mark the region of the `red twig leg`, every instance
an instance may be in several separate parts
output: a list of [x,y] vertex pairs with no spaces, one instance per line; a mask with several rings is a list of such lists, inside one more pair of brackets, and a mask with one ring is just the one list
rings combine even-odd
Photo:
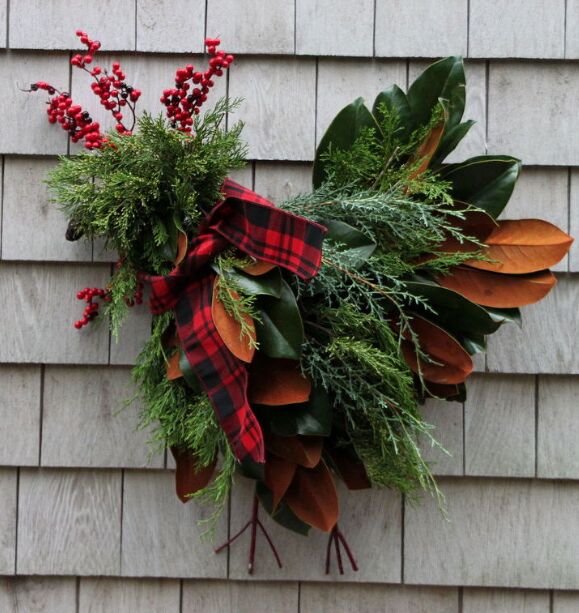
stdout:
[[343,534],[337,524],[332,530],[329,536],[326,552],[326,561],[325,570],[326,574],[330,574],[332,543],[335,547],[339,574],[343,575],[344,571],[341,550],[341,546],[343,546],[354,572],[358,571],[358,567],[357,562]]
[[279,567],[282,568],[282,563],[280,557],[270,536],[258,516],[259,506],[259,500],[255,495],[253,502],[252,514],[250,520],[232,537],[219,547],[215,549],[215,553],[219,553],[226,548],[230,547],[247,529],[251,527],[251,536],[248,563],[248,573],[252,574],[254,569],[257,538],[257,528],[259,527],[262,533],[265,537],[274,556]]

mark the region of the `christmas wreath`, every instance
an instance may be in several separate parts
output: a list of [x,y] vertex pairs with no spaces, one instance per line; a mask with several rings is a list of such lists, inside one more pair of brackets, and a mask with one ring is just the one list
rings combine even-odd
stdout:
[[220,40],[206,39],[208,66],[200,71],[190,64],[176,71],[174,85],[161,92],[167,118],[135,113],[141,91],[129,85],[118,61],[110,72],[92,64],[100,43],[77,31],[88,51],[72,57],[71,64],[92,76],[92,90],[116,121],[116,130],[107,133],[66,93],[45,82],[32,83],[31,90],[49,92],[48,119],[90,150],[63,158],[48,179],[56,201],[69,218],[68,240],[100,238],[120,256],[107,288],[84,288],[76,297],[86,302],[83,318],[73,324],[80,329],[96,319],[107,318],[115,336],[131,306],[142,303],[146,291],[153,316],[151,332],[133,371],[143,408],[142,425],[154,424],[156,441],[171,450],[176,462],[176,490],[182,501],[198,497],[216,504],[215,518],[226,503],[235,474],[255,480],[255,508],[244,530],[252,526],[251,571],[257,527],[264,533],[281,567],[279,556],[257,514],[260,506],[279,524],[304,535],[312,527],[329,532],[328,555],[333,542],[342,573],[341,546],[356,569],[356,561],[338,526],[337,478],[349,488],[388,487],[409,495],[423,488],[440,495],[420,445],[436,444],[419,408],[425,397],[464,400],[466,379],[473,369],[472,355],[485,349],[486,337],[506,322],[520,322],[519,307],[541,300],[557,282],[547,269],[565,256],[573,239],[552,225],[540,220],[499,221],[521,170],[520,160],[506,156],[482,156],[451,164],[443,163],[474,123],[462,120],[465,103],[465,76],[461,58],[450,57],[432,64],[404,93],[397,85],[379,93],[370,111],[360,97],[339,112],[320,142],[313,167],[313,190],[276,206],[226,177],[229,170],[243,166],[247,151],[240,139],[241,123],[225,126],[238,101],[222,99],[210,110],[200,113],[212,86],[235,59],[219,49]]

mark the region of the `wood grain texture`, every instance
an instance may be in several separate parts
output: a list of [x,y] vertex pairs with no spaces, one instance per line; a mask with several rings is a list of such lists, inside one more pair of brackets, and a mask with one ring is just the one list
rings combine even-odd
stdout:
[[375,52],[377,56],[394,57],[437,57],[449,55],[466,55],[467,45],[467,0],[376,0]]
[[301,585],[300,602],[302,613],[350,613],[354,611],[363,613],[458,613],[459,607],[458,589],[452,588],[426,588],[406,586],[366,585],[334,585],[310,583],[305,583]]
[[579,608],[579,592],[555,592],[553,596],[553,613],[575,613]]
[[138,429],[140,405],[135,403],[125,409],[124,404],[134,393],[129,369],[100,367],[46,367],[44,381],[44,399],[41,465],[46,466],[89,467],[162,467],[164,462],[163,453],[153,453],[154,448],[147,443],[150,432]]
[[[293,582],[273,582],[203,581],[185,581],[183,587],[183,602],[182,613],[211,613],[219,611],[223,612],[248,613],[298,613],[299,605],[298,584]],[[301,611],[306,611],[302,606]]]
[[144,580],[109,578],[82,578],[80,582],[78,613],[179,613],[180,587],[179,581],[173,580],[158,580],[150,579]]
[[203,45],[205,18],[205,0],[137,0],[136,11],[137,18],[136,47],[137,51],[158,52],[203,52]]
[[0,0],[0,48],[5,48],[7,43],[7,10],[8,0]]
[[38,464],[40,432],[41,367],[11,366],[0,365],[0,465],[26,466]]
[[46,2],[39,0],[11,0],[9,24],[10,48],[41,49],[85,49],[75,35],[76,29],[82,29],[94,38],[100,39],[107,50],[133,50],[135,46],[135,0],[102,0],[90,5],[78,0],[53,0]]
[[3,85],[0,89],[0,108],[10,109],[10,120],[3,121],[0,133],[0,153],[46,155],[65,154],[67,149],[67,138],[65,133],[48,122],[45,109],[46,96],[42,93],[27,93],[20,90],[41,79],[52,84],[56,87],[65,89],[69,87],[69,54],[57,53],[41,55],[36,53],[0,51],[0,81]]
[[147,305],[147,298],[145,298],[144,303],[133,308],[123,323],[119,333],[118,339],[113,336],[111,337],[110,358],[111,365],[134,365],[138,356],[151,333],[151,326],[152,316]]
[[312,188],[311,184],[312,168],[310,164],[297,164],[257,162],[255,174],[255,191],[264,197],[277,204],[299,194],[310,192]]
[[[466,102],[463,121],[472,120],[476,122],[456,148],[446,159],[449,164],[463,161],[471,157],[482,155],[486,153],[486,124],[487,84],[486,80],[487,70],[485,61],[467,60],[464,64],[466,80]],[[408,76],[409,86],[433,61],[409,61],[409,71]]]
[[554,289],[542,302],[523,308],[523,324],[522,329],[515,325],[505,325],[497,333],[490,337],[487,358],[487,365],[490,372],[514,373],[579,374],[579,355],[575,348],[574,340],[579,335],[579,278],[572,276],[560,276]]
[[78,266],[67,264],[28,264],[4,263],[0,268],[0,295],[3,301],[2,316],[0,320],[0,362],[105,364],[108,360],[108,331],[104,325],[99,328],[78,330],[73,327],[73,322],[82,317],[82,303],[76,299],[76,292],[85,286],[104,287],[109,277],[109,268],[105,266]]
[[207,36],[220,36],[225,51],[235,53],[275,55],[273,54],[290,54],[294,52],[294,3],[286,0],[268,0],[266,5],[262,0],[207,0]]
[[[372,582],[387,582],[396,583],[400,581],[401,519],[401,499],[399,494],[390,491],[370,490],[350,492],[339,486],[340,515],[339,524],[360,564],[359,572],[352,572],[347,563],[345,575],[339,575],[334,556],[330,574],[325,575],[325,556],[328,534],[313,529],[307,538],[293,533],[273,522],[262,509],[260,515],[282,557],[283,569],[278,569],[264,538],[258,538],[256,553],[256,567],[252,576],[247,575],[247,563],[249,547],[249,532],[239,539],[230,550],[229,578],[236,579],[325,581]],[[234,488],[231,506],[232,512],[230,530],[234,535],[250,518],[254,487],[252,483],[246,479],[239,479]],[[375,521],[364,521],[370,515]]]
[[[227,571],[227,555],[216,556],[213,552],[211,542],[199,539],[204,529],[198,525],[198,520],[208,517],[210,509],[203,510],[196,502],[181,503],[175,494],[174,475],[171,471],[148,472],[126,471],[124,489],[122,576],[182,577],[187,578],[205,577],[225,578]],[[218,522],[215,534],[215,543],[226,539],[227,529],[226,512]]]
[[76,613],[76,582],[75,578],[9,577],[2,577],[0,581],[0,610],[4,613]]
[[575,59],[579,58],[579,0],[567,0],[566,7],[565,57],[568,59]]
[[[570,191],[569,214],[569,233],[575,237],[579,237],[579,171],[576,169],[570,169]],[[579,271],[579,240],[576,238],[575,242],[572,246],[569,255],[569,270],[573,272]]]
[[254,184],[253,180],[254,170],[253,172],[254,163],[249,163],[242,168],[233,170],[228,173],[228,176],[233,180],[250,189],[253,189]]
[[474,375],[468,381],[468,395],[465,404],[465,471],[466,475],[489,476],[533,477],[535,473],[535,378],[531,376]]
[[447,502],[448,521],[444,517],[433,499],[425,497],[420,505],[406,507],[404,553],[406,583],[418,584],[572,589],[579,585],[579,516],[576,511],[579,500],[579,483],[523,480],[471,479],[441,479],[440,485]]
[[579,390],[579,377],[561,376],[539,376],[538,397],[538,476],[544,478],[579,479],[579,447],[577,443],[579,436],[579,415],[577,409],[577,401]]
[[549,604],[549,592],[521,590],[501,590],[465,589],[463,596],[463,613],[550,613]]
[[0,573],[9,575],[14,573],[15,566],[16,532],[17,504],[17,471],[14,469],[0,468],[0,499],[2,502],[0,505]]
[[421,410],[422,414],[427,422],[436,427],[431,434],[444,448],[448,453],[435,446],[425,438],[422,443],[421,448],[423,457],[430,463],[435,475],[463,475],[463,407],[462,403],[437,400],[427,400]]
[[324,133],[337,113],[345,106],[352,102],[358,97],[365,97],[366,105],[371,109],[376,97],[380,92],[394,84],[399,85],[402,89],[406,89],[406,62],[401,61],[330,59],[320,59],[318,66],[318,87],[317,102],[316,143],[319,143]]
[[281,160],[312,160],[314,153],[315,117],[315,61],[310,59],[248,58],[238,58],[232,66],[229,77],[229,95],[234,98],[241,96],[244,100],[239,110],[233,115],[232,120],[242,119],[245,123],[243,134],[249,146],[248,159]]
[[18,574],[70,575],[110,575],[119,573],[121,514],[121,471],[84,471],[41,469],[22,469],[20,475],[17,567]]
[[[45,182],[48,172],[56,166],[56,160],[38,158],[6,156],[4,168],[4,187],[2,229],[2,259],[7,260],[89,261],[92,259],[92,245],[90,241],[82,240],[72,242],[64,240],[68,222],[65,216],[55,203],[50,201],[51,195]],[[42,227],[42,232],[33,232],[37,227]]]
[[523,160],[525,164],[562,166],[579,164],[579,142],[568,136],[579,131],[579,115],[574,111],[579,89],[579,64],[567,62],[529,63],[506,61],[502,62],[491,62],[489,77],[488,122],[488,147],[490,153],[510,153]]
[[[531,167],[525,167],[515,187],[513,194],[501,216],[504,219],[541,218],[549,222],[569,233],[568,209],[569,205],[569,172],[567,168]],[[562,272],[567,270],[568,264],[567,257],[556,265],[551,270]]]
[[373,57],[374,6],[374,0],[359,0],[355,4],[348,0],[318,0],[314,3],[309,0],[296,0],[296,53],[307,55],[336,56],[358,56]]
[[513,0],[506,2],[499,0],[470,0],[469,57],[496,58],[542,58],[549,59],[564,58],[565,25],[565,0],[552,0],[546,4],[543,0]]

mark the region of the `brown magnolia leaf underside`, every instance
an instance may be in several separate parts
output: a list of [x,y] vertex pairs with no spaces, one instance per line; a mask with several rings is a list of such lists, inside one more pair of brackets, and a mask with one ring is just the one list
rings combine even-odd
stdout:
[[182,377],[183,374],[179,365],[180,357],[180,351],[176,350],[166,363],[166,374],[168,380],[175,380]]
[[[245,322],[250,332],[250,339],[246,334],[242,334],[242,327],[232,314],[228,313],[219,297],[219,278],[216,277],[213,288],[212,309],[212,313],[213,321],[221,338],[231,353],[239,359],[250,364],[254,356],[256,335],[254,320],[248,315],[244,315]],[[230,291],[231,297],[235,300],[239,300],[239,295],[235,292]]]
[[307,469],[299,466],[285,499],[289,507],[297,517],[306,523],[325,532],[331,531],[337,523],[339,512],[338,498],[334,482],[330,472],[324,462],[320,462],[315,468]]
[[317,466],[320,461],[323,447],[323,441],[322,437],[314,436],[295,436],[287,437],[271,434],[266,437],[266,449],[273,454],[278,457],[305,467],[310,468]]
[[265,274],[271,271],[277,265],[260,260],[254,262],[243,268],[243,271],[248,274],[254,276],[260,276]]
[[310,397],[312,386],[310,381],[302,374],[297,361],[286,359],[259,359],[252,365],[249,389],[249,398],[252,403],[270,406],[281,406],[306,402]]
[[445,117],[429,132],[418,148],[413,158],[413,162],[420,162],[418,167],[411,174],[409,178],[411,180],[416,179],[428,169],[430,162],[436,151],[444,134],[446,123],[446,112]]
[[545,297],[556,284],[556,278],[549,270],[526,275],[506,275],[463,267],[459,267],[454,269],[450,275],[437,277],[437,282],[442,286],[461,294],[468,299],[483,306],[498,308],[512,308],[525,306],[539,301]]
[[190,499],[190,495],[206,487],[210,481],[214,472],[217,459],[216,457],[209,466],[198,468],[197,464],[197,460],[194,455],[187,451],[182,450],[175,447],[171,447],[171,451],[174,457],[176,464],[176,472],[175,479],[177,495],[181,501],[185,503]]
[[424,318],[414,315],[411,324],[414,331],[418,336],[420,348],[433,362],[418,359],[414,345],[410,340],[404,340],[402,344],[402,352],[407,363],[414,372],[418,373],[420,363],[420,370],[425,380],[442,384],[457,384],[466,380],[473,370],[472,358],[459,342],[444,330]]
[[337,472],[349,490],[359,490],[371,488],[371,483],[368,477],[364,464],[360,461],[352,457],[346,452],[339,449],[332,448],[327,449]]
[[485,253],[489,261],[481,260],[467,261],[468,265],[478,269],[507,274],[526,274],[545,270],[557,263],[566,255],[574,239],[549,222],[536,219],[498,221],[499,225],[484,242],[487,246]]
[[177,267],[184,259],[187,252],[188,246],[188,241],[187,237],[185,233],[181,231],[179,231],[177,243],[177,254],[174,263]]
[[273,507],[275,510],[288,489],[296,473],[297,463],[270,454],[267,458],[265,466],[265,483],[272,493],[273,499]]

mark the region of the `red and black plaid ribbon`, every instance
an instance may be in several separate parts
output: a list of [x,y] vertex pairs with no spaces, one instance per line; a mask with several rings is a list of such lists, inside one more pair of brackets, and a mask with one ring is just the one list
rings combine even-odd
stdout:
[[247,255],[282,267],[305,279],[313,277],[320,267],[322,242],[326,229],[320,225],[276,208],[273,204],[255,193],[228,179],[222,189],[225,198],[211,210],[202,226],[200,233],[191,243],[187,254],[182,263],[166,276],[148,277],[151,284],[150,310],[157,315],[171,308],[175,310],[177,329],[185,355],[205,390],[239,461],[250,459],[257,462],[264,462],[264,446],[261,428],[247,400],[247,366],[232,354],[222,340],[213,322],[211,311],[212,289],[215,273],[206,265],[227,247],[232,245]]

